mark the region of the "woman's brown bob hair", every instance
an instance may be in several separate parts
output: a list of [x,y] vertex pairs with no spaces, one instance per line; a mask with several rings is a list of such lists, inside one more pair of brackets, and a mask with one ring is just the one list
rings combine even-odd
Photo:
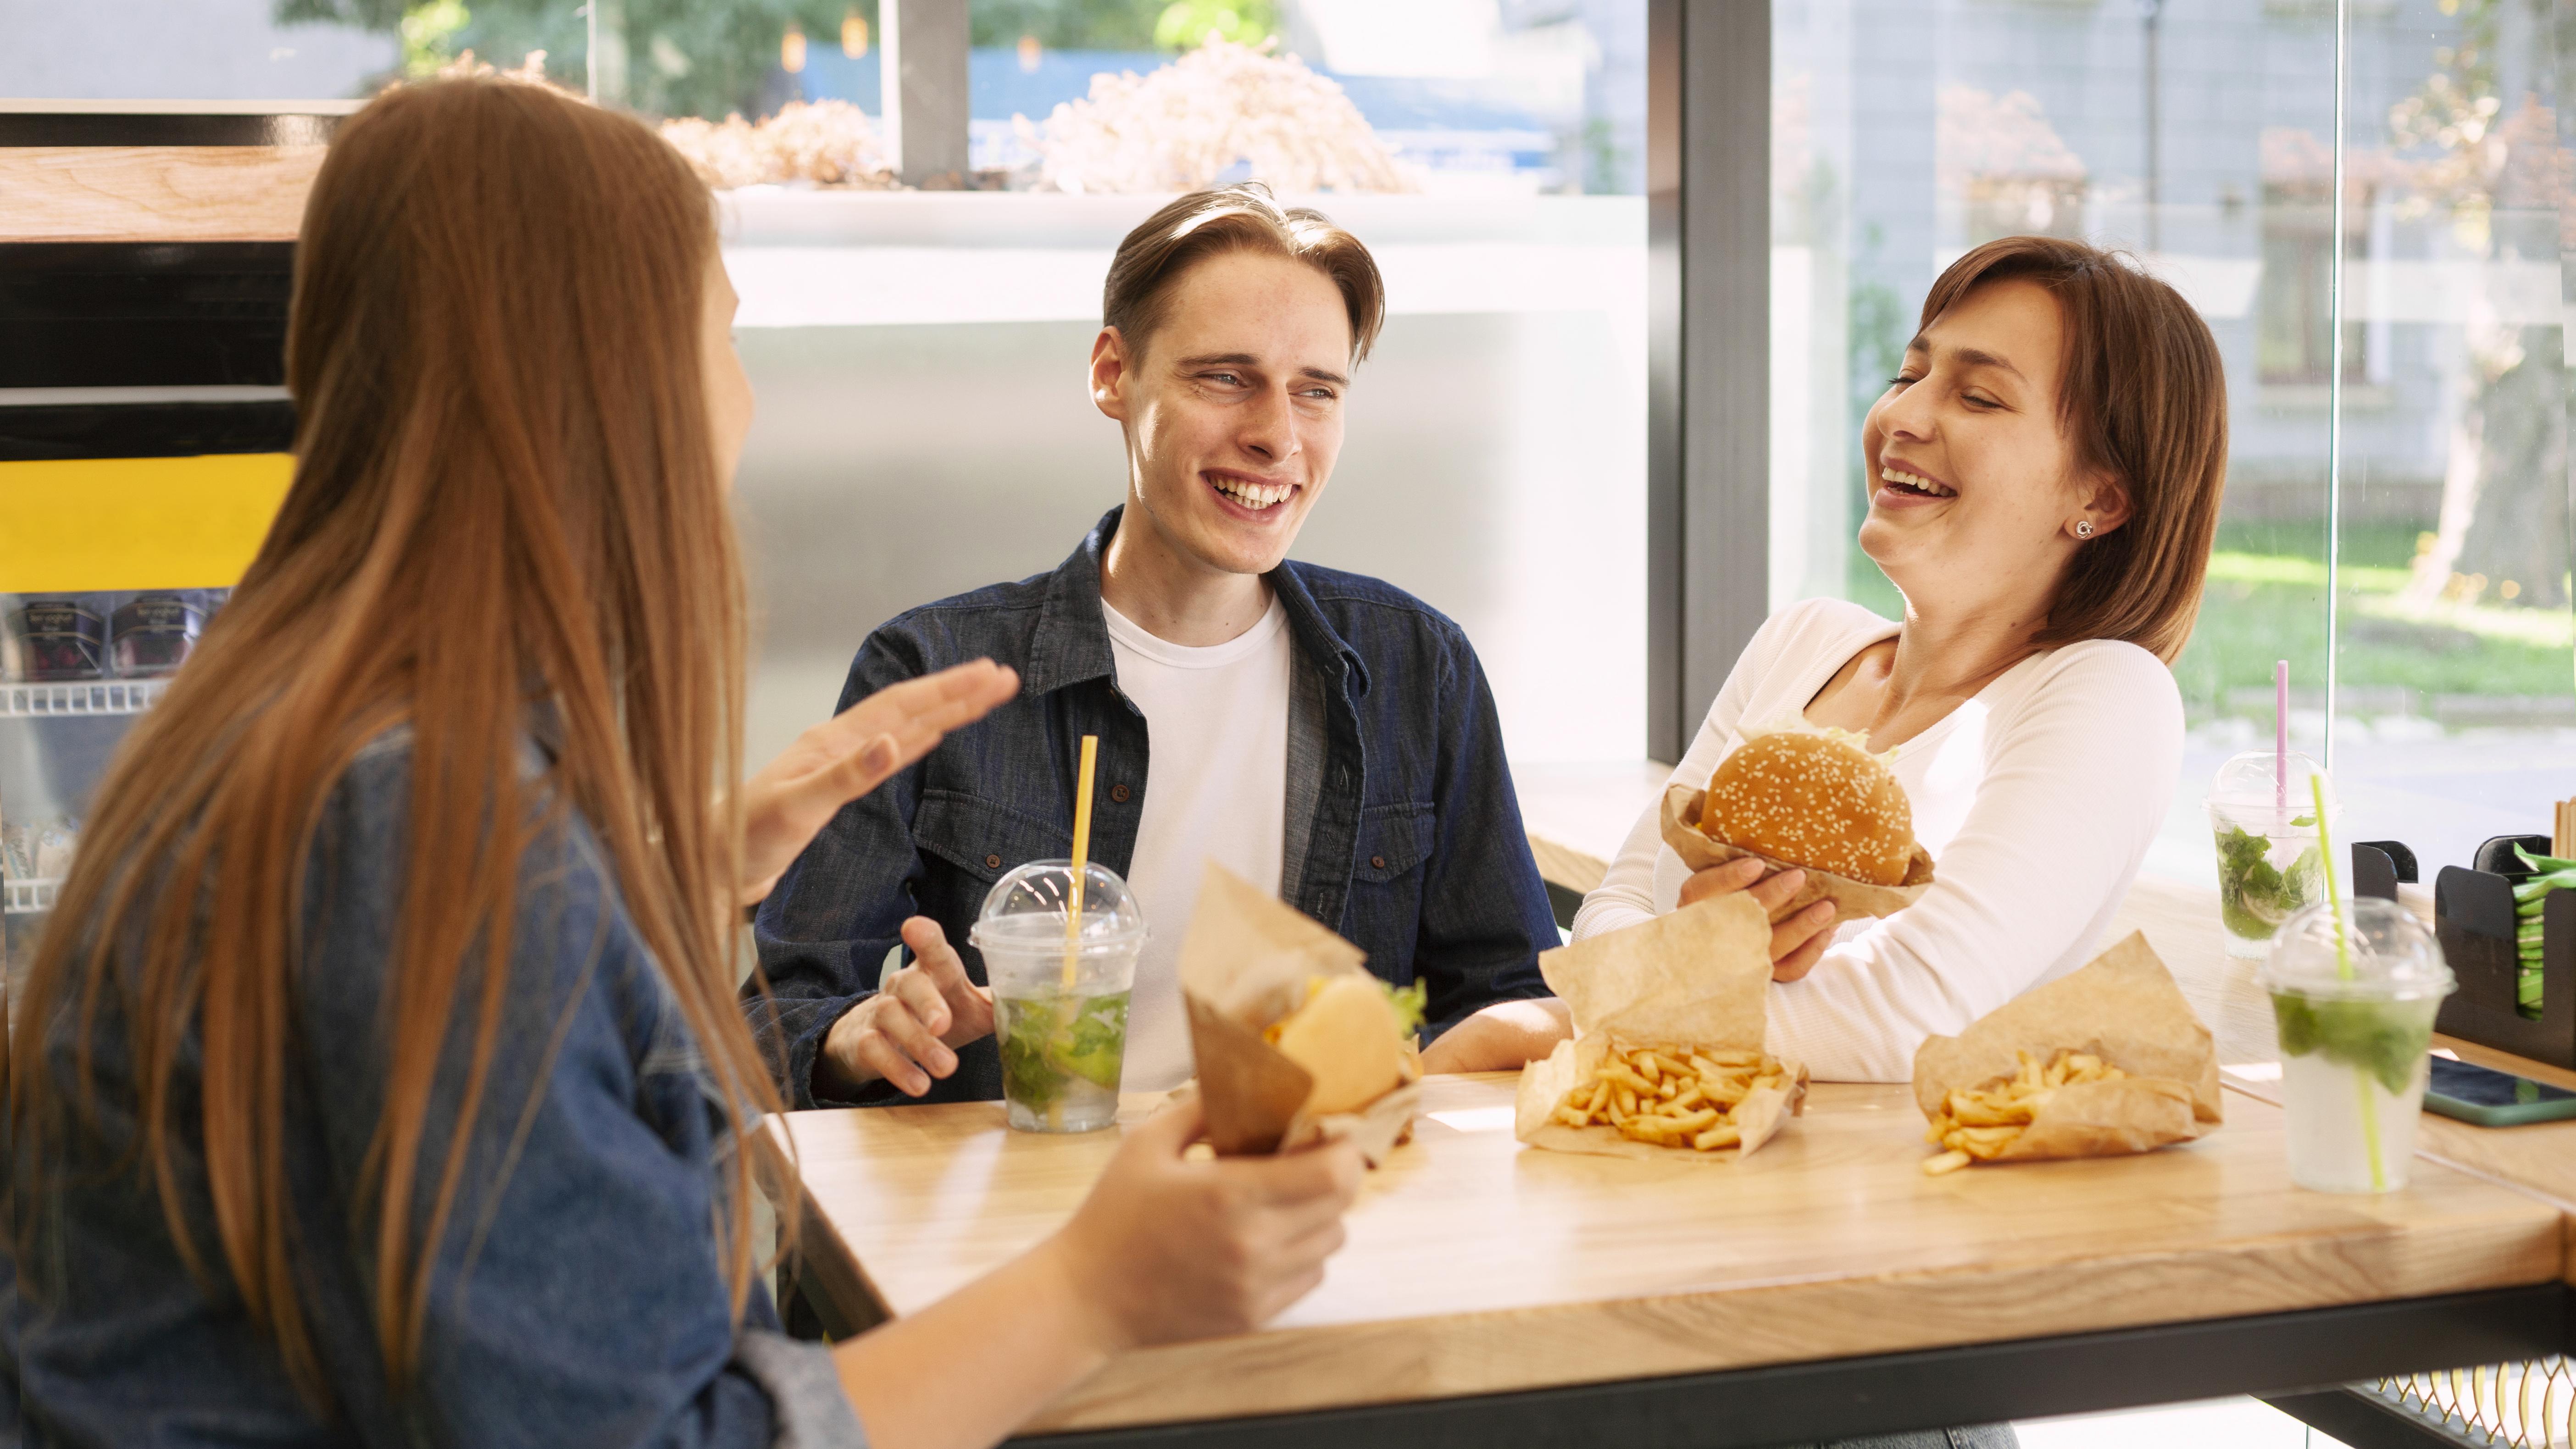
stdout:
[[[743,639],[742,578],[702,380],[705,281],[716,244],[711,197],[678,154],[640,123],[532,84],[457,79],[387,92],[341,127],[313,184],[299,234],[285,363],[297,415],[294,480],[259,553],[159,707],[139,721],[105,776],[11,1029],[7,1227],[23,1246],[68,1174],[111,1167],[154,1184],[176,1252],[203,1276],[228,1283],[310,1396],[329,1399],[301,1253],[356,1241],[371,1269],[375,1346],[395,1384],[417,1365],[442,1247],[469,1240],[503,1186],[468,1156],[529,1109],[488,1071],[509,1021],[514,926],[547,924],[519,878],[524,853],[579,816],[605,854],[610,888],[660,967],[737,1130],[779,1099],[734,999],[733,943]],[[407,728],[411,789],[401,848],[380,862],[399,900],[383,973],[380,1114],[346,1221],[299,1221],[287,1174],[294,1104],[308,1083],[297,1031],[307,861],[332,794],[363,745]],[[748,1152],[733,1152],[714,1238],[739,1310],[753,1277]],[[133,1096],[138,1132],[111,1136],[82,1105],[102,1086]],[[539,951],[597,949],[586,927]],[[461,1060],[466,1077],[450,1107],[442,1075]],[[24,1286],[43,1258],[19,1255]]]
[[2059,237],[2017,236],[1986,243],[1955,261],[1936,281],[1921,310],[1923,328],[1979,286],[2012,279],[2037,283],[2056,299],[2065,325],[2060,394],[2061,425],[2077,446],[2079,466],[2111,475],[2126,493],[2132,513],[2124,525],[2082,545],[2035,642],[2047,647],[2093,638],[2134,642],[2170,664],[2188,641],[2196,619],[2226,476],[2228,433],[2226,385],[2220,355],[2208,326],[2176,290],[2118,254]]
[[1104,286],[1103,321],[1141,355],[1151,334],[1163,321],[1171,290],[1192,266],[1213,256],[1243,251],[1305,262],[1333,282],[1344,300],[1350,326],[1353,362],[1364,360],[1382,328],[1385,307],[1383,282],[1372,257],[1357,238],[1314,209],[1283,207],[1262,182],[1248,182],[1192,193],[1167,204],[1126,236],[1115,255]]

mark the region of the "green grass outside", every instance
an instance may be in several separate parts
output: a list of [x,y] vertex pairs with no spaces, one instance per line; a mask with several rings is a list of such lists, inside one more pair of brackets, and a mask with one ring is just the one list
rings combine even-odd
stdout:
[[[2576,618],[2566,609],[2538,610],[2498,605],[2411,607],[2400,602],[2418,532],[2404,523],[2349,526],[2343,533],[2340,563],[2343,603],[2339,684],[2347,688],[2400,687],[2420,692],[2414,708],[2423,713],[2426,696],[2438,694],[2564,697],[2576,692]],[[2275,660],[2290,660],[2294,688],[2313,689],[2323,684],[2326,641],[2324,538],[2319,524],[2224,524],[2219,532],[2195,634],[2174,669],[2194,721],[2223,716],[2229,691],[2270,688]],[[1847,596],[1891,618],[1901,610],[1901,597],[1874,564],[1853,550]]]

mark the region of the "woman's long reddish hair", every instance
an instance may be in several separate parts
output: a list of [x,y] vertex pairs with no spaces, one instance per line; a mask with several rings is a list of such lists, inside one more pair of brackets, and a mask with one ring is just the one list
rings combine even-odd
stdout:
[[[701,380],[702,292],[715,244],[710,196],[679,156],[641,124],[534,85],[465,79],[391,91],[344,124],[312,189],[299,241],[287,373],[299,414],[294,482],[258,556],[160,707],[139,722],[106,775],[11,1029],[11,1235],[19,1238],[79,1153],[95,1085],[93,1023],[124,1022],[142,1133],[136,1170],[154,1183],[178,1249],[199,1273],[227,1275],[309,1393],[325,1389],[293,1262],[298,1245],[356,1230],[373,1248],[375,1329],[397,1382],[416,1366],[438,1243],[501,1184],[460,1182],[477,1115],[520,1111],[484,1095],[507,989],[519,858],[533,837],[577,811],[601,840],[636,928],[659,961],[741,1130],[777,1094],[735,1004],[729,914],[741,846],[728,783],[738,778],[744,632],[740,565]],[[387,994],[384,1111],[367,1158],[360,1224],[299,1223],[288,1193],[284,1120],[296,1053],[292,1003],[304,867],[327,796],[364,742],[399,724],[413,734],[408,848]],[[733,1152],[722,1235],[738,1312],[753,1275],[749,1153]],[[473,1043],[457,1122],[429,1120],[441,1049],[454,1033]],[[519,762],[532,707],[559,717],[560,755],[543,777],[522,777]],[[201,1191],[212,1209],[212,1243],[191,1228],[182,1205]],[[78,1048],[66,1080],[44,1050],[65,1031]]]

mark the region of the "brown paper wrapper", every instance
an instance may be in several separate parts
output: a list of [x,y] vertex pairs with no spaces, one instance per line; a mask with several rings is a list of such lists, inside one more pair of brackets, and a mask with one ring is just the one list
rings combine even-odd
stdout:
[[2094,1054],[2128,1074],[2125,1079],[2056,1088],[2026,1130],[2000,1153],[1996,1161],[2134,1154],[2201,1136],[2222,1123],[2219,1074],[2213,1038],[2141,933],[2133,933],[2079,970],[2019,996],[1954,1037],[1930,1037],[1917,1051],[1912,1082],[1918,1105],[1930,1121],[1952,1088],[1974,1088],[2017,1071],[2021,1051],[2044,1063],[2061,1049]]
[[1365,956],[1357,947],[1211,861],[1177,962],[1209,1140],[1219,1155],[1256,1155],[1295,1150],[1322,1140],[1352,1139],[1372,1167],[1408,1138],[1420,1097],[1418,1058],[1407,1052],[1401,1082],[1360,1112],[1316,1115],[1304,1110],[1314,1084],[1312,1076],[1263,1039],[1263,1030],[1304,1003],[1311,976],[1363,973]]
[[1776,914],[1781,918],[1821,899],[1835,902],[1838,920],[1884,917],[1916,902],[1934,881],[1934,861],[1921,844],[1915,844],[1904,883],[1896,886],[1877,885],[1774,859],[1709,838],[1699,827],[1705,789],[1678,782],[1670,785],[1663,798],[1660,826],[1662,838],[1693,872],[1747,856],[1759,857],[1776,870],[1801,869],[1806,872],[1806,884]]
[[1552,1117],[1574,1088],[1615,1047],[1761,1051],[1764,1042],[1771,928],[1760,906],[1739,893],[1695,904],[1642,924],[1547,952],[1539,958],[1544,979],[1571,1012],[1577,1036],[1524,1070],[1515,1100],[1516,1137],[1548,1150],[1643,1159],[1735,1162],[1775,1135],[1788,1117],[1802,1112],[1809,1077],[1803,1065],[1787,1061],[1788,1082],[1750,1095],[1729,1115],[1742,1135],[1740,1147],[1710,1152],[1638,1142],[1607,1126],[1570,1127]]

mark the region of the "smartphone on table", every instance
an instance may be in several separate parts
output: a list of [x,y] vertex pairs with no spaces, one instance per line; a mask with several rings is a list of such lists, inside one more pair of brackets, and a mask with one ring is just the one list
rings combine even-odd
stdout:
[[2477,1125],[2495,1127],[2576,1118],[2576,1092],[2438,1054],[2430,1059],[2431,1074],[2424,1100],[2424,1109]]

